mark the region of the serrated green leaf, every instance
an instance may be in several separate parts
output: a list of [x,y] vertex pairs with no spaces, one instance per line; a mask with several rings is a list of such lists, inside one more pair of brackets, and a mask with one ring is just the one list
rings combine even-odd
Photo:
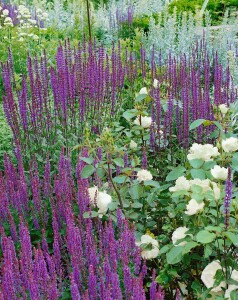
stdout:
[[103,178],[105,175],[106,171],[102,168],[98,168],[97,167],[96,172],[99,177],[99,178]]
[[173,247],[166,255],[167,263],[170,264],[174,264],[179,263],[182,259],[182,255],[184,247],[182,246],[175,246],[177,247]]
[[206,120],[204,119],[198,119],[196,120],[190,124],[189,128],[189,132],[190,131],[198,127],[203,124],[203,122]]
[[91,218],[92,217],[93,218],[98,216],[98,212],[94,211],[90,211],[92,212],[85,212],[83,215],[84,218]]
[[187,170],[184,167],[180,166],[178,167],[177,167],[168,174],[166,178],[166,181],[170,181],[175,180],[181,176],[185,174],[183,173]]
[[143,206],[143,204],[139,202],[136,202],[132,204],[132,207],[135,208],[142,208]]
[[206,230],[203,230],[199,232],[198,233],[196,237],[197,242],[204,244],[211,243],[216,237],[216,235],[215,234],[210,232]]
[[113,178],[113,181],[116,183],[120,184],[124,183],[127,177],[125,176],[117,176]]
[[115,166],[124,167],[124,160],[121,158],[115,158],[114,160],[113,158],[113,162],[117,165]]
[[128,110],[123,113],[123,117],[128,121],[130,121],[130,119],[131,119],[137,115],[137,110],[135,109],[131,109],[133,110]]
[[191,172],[191,174],[194,179],[197,178],[202,180],[206,178],[206,174],[204,170],[202,169],[192,169]]
[[198,245],[199,244],[193,241],[191,242],[187,242],[185,246],[184,247],[183,251],[183,255],[190,252],[190,251]]
[[201,167],[204,163],[204,161],[200,159],[192,159],[194,160],[189,160],[190,165],[194,168],[197,169]]
[[95,169],[92,165],[88,165],[84,167],[81,173],[81,177],[83,178],[87,178],[89,177],[94,173]]
[[140,94],[136,97],[135,101],[136,103],[140,102],[145,99],[148,95],[146,94]]
[[238,235],[235,234],[229,231],[227,231],[226,233],[225,231],[225,235],[237,248],[238,244]]
[[94,161],[95,160],[91,157],[80,157],[80,161],[81,160],[87,163],[88,164],[92,164]]

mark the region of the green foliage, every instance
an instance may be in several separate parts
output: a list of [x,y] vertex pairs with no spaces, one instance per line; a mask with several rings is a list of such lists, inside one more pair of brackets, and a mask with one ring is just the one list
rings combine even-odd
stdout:
[[[224,16],[225,11],[229,8],[233,6],[238,8],[238,4],[236,0],[209,0],[207,5],[206,10],[208,10],[211,16],[212,20],[212,24],[216,24],[220,22]],[[199,10],[201,10],[204,0],[173,0],[169,5],[169,13],[173,13],[174,9],[176,9],[177,13],[181,13],[185,11],[195,13]]]

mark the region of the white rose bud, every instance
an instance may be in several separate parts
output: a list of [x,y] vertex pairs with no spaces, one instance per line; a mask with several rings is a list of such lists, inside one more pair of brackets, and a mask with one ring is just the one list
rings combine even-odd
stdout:
[[148,93],[147,89],[148,88],[145,87],[141,88],[140,92],[139,93],[139,94],[143,94],[147,95]]
[[205,204],[204,202],[198,203],[195,199],[191,199],[186,207],[187,211],[186,209],[185,214],[189,215],[191,215],[189,216],[194,215],[203,210]]
[[159,248],[158,241],[152,238],[150,235],[146,234],[141,236],[141,241],[137,243],[136,242],[137,246],[141,246],[139,245],[144,244],[152,247],[151,248],[150,250],[142,250],[141,256],[145,259],[152,259],[157,257],[159,253]]
[[154,79],[153,84],[153,86],[155,89],[158,88],[158,83],[160,82],[156,79]]
[[229,109],[226,104],[223,104],[219,105],[219,108],[222,114],[225,115],[228,111]]
[[223,167],[221,167],[217,165],[216,164],[213,168],[212,170],[211,168],[211,173],[214,178],[218,180],[226,180],[228,175],[228,169],[227,169]]
[[[212,288],[213,287],[215,282],[215,278],[214,278],[217,271],[217,270],[221,270],[222,268],[219,261],[214,261],[212,262],[206,266],[202,273],[201,278],[201,279],[206,287],[208,288]],[[225,282],[224,281],[220,283],[220,285],[212,289],[211,292],[218,292],[222,291],[222,288],[226,286]]]
[[132,140],[131,139],[130,146],[131,149],[136,149],[138,145],[137,144],[137,143]]
[[139,116],[135,119],[134,124],[139,125],[140,125],[144,128],[148,128],[150,127],[152,122],[152,118],[150,117],[145,116],[141,116],[141,125],[140,122],[140,118]]
[[187,242],[185,241],[178,244],[178,245],[176,244],[178,240],[185,238],[185,237],[190,234],[186,234],[186,232],[190,229],[186,227],[179,227],[173,232],[172,237],[172,241],[175,246],[183,246],[187,244]]
[[95,187],[88,188],[88,192],[90,199],[91,203],[97,203],[99,194],[99,191],[97,186],[93,186]]
[[228,152],[233,152],[237,150],[238,150],[238,139],[234,137],[229,137],[231,138],[228,138],[224,140],[222,140],[222,147],[224,151],[230,153]]
[[176,181],[176,183],[174,187],[170,187],[169,190],[171,192],[175,192],[179,191],[184,190],[188,191],[190,188],[190,184],[189,180],[187,180],[184,176],[180,176]]
[[104,191],[105,192],[99,192],[98,200],[97,203],[97,207],[100,209],[98,210],[99,216],[101,215],[104,215],[106,212],[108,208],[108,206],[112,201],[112,197]]
[[141,169],[143,170],[138,171],[137,175],[137,179],[140,183],[144,181],[145,183],[145,181],[149,181],[153,179],[153,177],[151,173],[147,170]]

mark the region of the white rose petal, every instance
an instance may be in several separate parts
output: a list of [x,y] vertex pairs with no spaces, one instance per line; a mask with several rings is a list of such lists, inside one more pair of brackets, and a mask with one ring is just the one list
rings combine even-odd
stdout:
[[160,82],[156,79],[154,79],[153,84],[153,86],[155,89],[158,88],[158,83]]
[[138,171],[137,176],[137,180],[140,182],[152,180],[153,178],[152,174],[147,170],[141,169],[143,170]]
[[190,215],[194,215],[203,210],[205,204],[204,202],[198,203],[195,199],[191,199],[186,207],[187,211],[186,209],[185,214]]
[[97,186],[93,186],[95,187],[88,188],[88,192],[90,199],[91,203],[97,203],[99,194],[99,191]]
[[212,182],[214,196],[215,200],[219,200],[220,198],[221,193],[220,189],[216,183],[214,182]]
[[231,138],[228,138],[224,140],[222,140],[222,147],[224,151],[230,153],[228,152],[233,152],[237,150],[238,150],[238,139],[234,137],[229,137]]
[[202,192],[205,193],[209,190],[211,190],[210,183],[211,183],[209,179],[202,180],[197,178],[196,179],[190,180],[190,184],[191,186],[196,185],[201,187],[202,188]]
[[185,241],[178,244],[178,245],[176,244],[178,240],[185,238],[188,235],[192,236],[190,234],[186,234],[186,232],[190,229],[186,227],[179,227],[173,232],[172,237],[172,241],[175,246],[182,246],[186,245],[187,242]]
[[212,160],[212,157],[215,157],[219,155],[218,148],[213,146],[212,144],[207,144],[203,145],[195,143],[194,143],[190,149],[189,148],[189,153],[187,156],[188,160],[199,159],[206,161],[208,161]]
[[222,114],[225,115],[228,111],[229,109],[227,105],[226,104],[222,104],[218,106],[220,107],[219,108]]
[[99,207],[98,213],[103,215],[104,214],[105,214],[108,208],[108,206],[112,201],[112,197],[104,191],[105,192],[99,192],[97,204],[98,209]]
[[141,236],[141,241],[137,243],[136,243],[139,247],[142,244],[146,244],[151,245],[152,250],[142,250],[141,256],[145,259],[152,259],[157,257],[159,253],[159,248],[158,241],[152,238],[150,235],[146,234]]
[[[213,287],[215,282],[215,278],[214,278],[217,271],[222,269],[220,264],[219,261],[213,261],[205,267],[205,268],[202,272],[201,279],[206,287],[208,288],[212,288]],[[221,282],[219,286],[215,287],[210,291],[214,292],[217,292],[222,291],[222,287],[225,287],[226,285],[224,281],[222,282]]]
[[179,191],[184,190],[188,191],[190,188],[190,184],[189,180],[188,180],[183,176],[179,177],[176,181],[176,183],[174,187],[170,187],[169,190],[171,192],[175,192]]
[[130,146],[131,149],[136,149],[138,145],[137,144],[137,143],[132,140],[131,139]]
[[[152,122],[152,118],[151,117],[143,116],[139,117],[139,116],[135,119],[134,124],[139,125],[140,125],[144,128],[148,128],[150,127]],[[140,122],[140,117],[141,119],[141,125]]]
[[141,88],[140,92],[139,93],[139,94],[143,94],[147,95],[148,93],[147,89],[148,88],[145,87]]
[[211,173],[214,178],[220,180],[226,180],[228,175],[228,169],[227,169],[223,167],[221,167],[217,165],[216,164],[213,168],[212,170],[211,168]]

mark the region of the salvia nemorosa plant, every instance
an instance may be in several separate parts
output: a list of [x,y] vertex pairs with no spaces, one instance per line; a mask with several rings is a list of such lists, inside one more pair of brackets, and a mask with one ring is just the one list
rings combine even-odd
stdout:
[[121,212],[117,210],[117,227],[110,218],[106,220],[98,218],[84,218],[83,214],[90,211],[90,199],[87,191],[89,184],[87,179],[82,179],[80,175],[85,163],[79,159],[76,169],[76,180],[73,179],[70,159],[61,154],[57,175],[52,180],[49,161],[46,162],[44,178],[40,178],[38,172],[38,166],[35,160],[31,163],[29,183],[25,177],[20,150],[17,148],[18,169],[14,168],[12,163],[6,156],[4,160],[5,168],[4,175],[0,173],[0,234],[1,238],[0,293],[0,299],[8,300],[21,299],[75,299],[113,299],[118,300],[123,299],[146,300],[146,292],[151,300],[165,299],[161,288],[156,285],[154,273],[150,292],[144,291],[143,280],[146,275],[145,265],[141,264],[141,249],[136,246],[133,226],[124,218]]
[[[28,74],[23,76],[20,90],[14,79],[14,66],[10,52],[8,64],[2,65],[2,72],[4,87],[3,104],[6,116],[13,133],[15,145],[21,145],[23,152],[31,156],[35,153],[44,160],[47,152],[51,151],[51,157],[64,146],[69,149],[80,143],[84,142],[85,129],[95,135],[101,132],[105,125],[110,127],[111,122],[119,120],[124,106],[133,108],[133,98],[138,89],[147,83],[152,100],[147,106],[147,111],[152,117],[151,136],[150,141],[152,149],[156,152],[161,148],[173,148],[174,144],[187,148],[193,142],[211,142],[214,126],[198,127],[194,136],[189,135],[189,125],[196,119],[214,120],[213,111],[214,106],[224,103],[228,105],[236,99],[237,95],[229,69],[223,69],[215,52],[213,57],[208,56],[205,43],[202,41],[197,43],[194,48],[193,53],[188,60],[184,54],[177,58],[170,55],[166,63],[154,59],[156,53],[152,53],[152,58],[149,66],[146,60],[146,53],[142,47],[138,55],[132,54],[118,46],[113,46],[110,56],[102,46],[98,47],[94,44],[84,42],[76,48],[72,48],[67,40],[64,45],[60,45],[56,54],[56,66],[49,67],[46,52],[40,59],[28,57]],[[153,89],[152,84],[154,79],[158,79],[158,87]]]

